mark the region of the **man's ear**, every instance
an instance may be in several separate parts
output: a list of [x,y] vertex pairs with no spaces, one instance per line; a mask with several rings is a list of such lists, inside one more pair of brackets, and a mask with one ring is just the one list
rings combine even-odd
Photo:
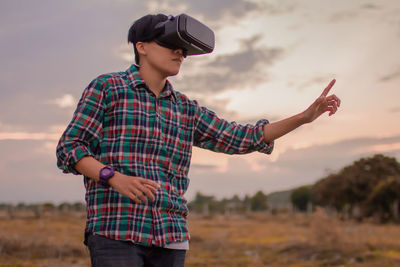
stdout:
[[136,49],[139,55],[146,55],[145,43],[143,42],[137,42],[135,46],[136,46]]

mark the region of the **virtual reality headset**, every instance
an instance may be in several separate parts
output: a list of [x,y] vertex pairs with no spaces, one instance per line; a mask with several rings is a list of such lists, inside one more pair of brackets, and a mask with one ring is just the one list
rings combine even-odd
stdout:
[[158,33],[154,40],[159,45],[172,49],[182,48],[184,56],[189,55],[197,55],[209,53],[213,51],[215,44],[214,32],[208,27],[192,17],[185,14],[181,14],[175,17],[170,15],[167,20],[159,23],[155,27],[155,32]]

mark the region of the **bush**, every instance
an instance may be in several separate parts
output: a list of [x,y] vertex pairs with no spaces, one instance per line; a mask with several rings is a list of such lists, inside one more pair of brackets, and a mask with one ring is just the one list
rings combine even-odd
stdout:
[[293,190],[290,197],[291,198],[291,202],[295,208],[296,207],[298,210],[303,211],[307,211],[307,206],[310,201],[311,203],[311,187],[309,186],[302,186]]

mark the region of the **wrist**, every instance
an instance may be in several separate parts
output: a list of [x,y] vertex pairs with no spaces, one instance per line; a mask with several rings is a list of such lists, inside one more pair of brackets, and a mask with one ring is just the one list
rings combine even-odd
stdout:
[[306,124],[310,122],[307,115],[306,111],[304,111],[298,114],[297,115],[299,123],[299,125],[301,125]]
[[113,188],[115,187],[115,183],[116,183],[121,174],[122,173],[115,172],[114,176],[109,179],[108,182],[109,186],[113,187]]

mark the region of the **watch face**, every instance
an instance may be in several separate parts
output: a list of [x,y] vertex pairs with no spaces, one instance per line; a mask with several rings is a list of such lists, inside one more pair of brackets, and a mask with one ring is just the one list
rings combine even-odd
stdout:
[[108,180],[112,177],[114,176],[114,168],[110,166],[106,166],[100,170],[99,176],[99,183],[103,186],[107,188],[111,185],[108,184]]
[[112,167],[108,166],[107,166],[102,169],[101,168],[100,175],[101,177],[107,179],[113,176],[114,174],[114,169]]
[[111,170],[107,168],[102,170],[102,174],[103,176],[107,176],[111,174]]

